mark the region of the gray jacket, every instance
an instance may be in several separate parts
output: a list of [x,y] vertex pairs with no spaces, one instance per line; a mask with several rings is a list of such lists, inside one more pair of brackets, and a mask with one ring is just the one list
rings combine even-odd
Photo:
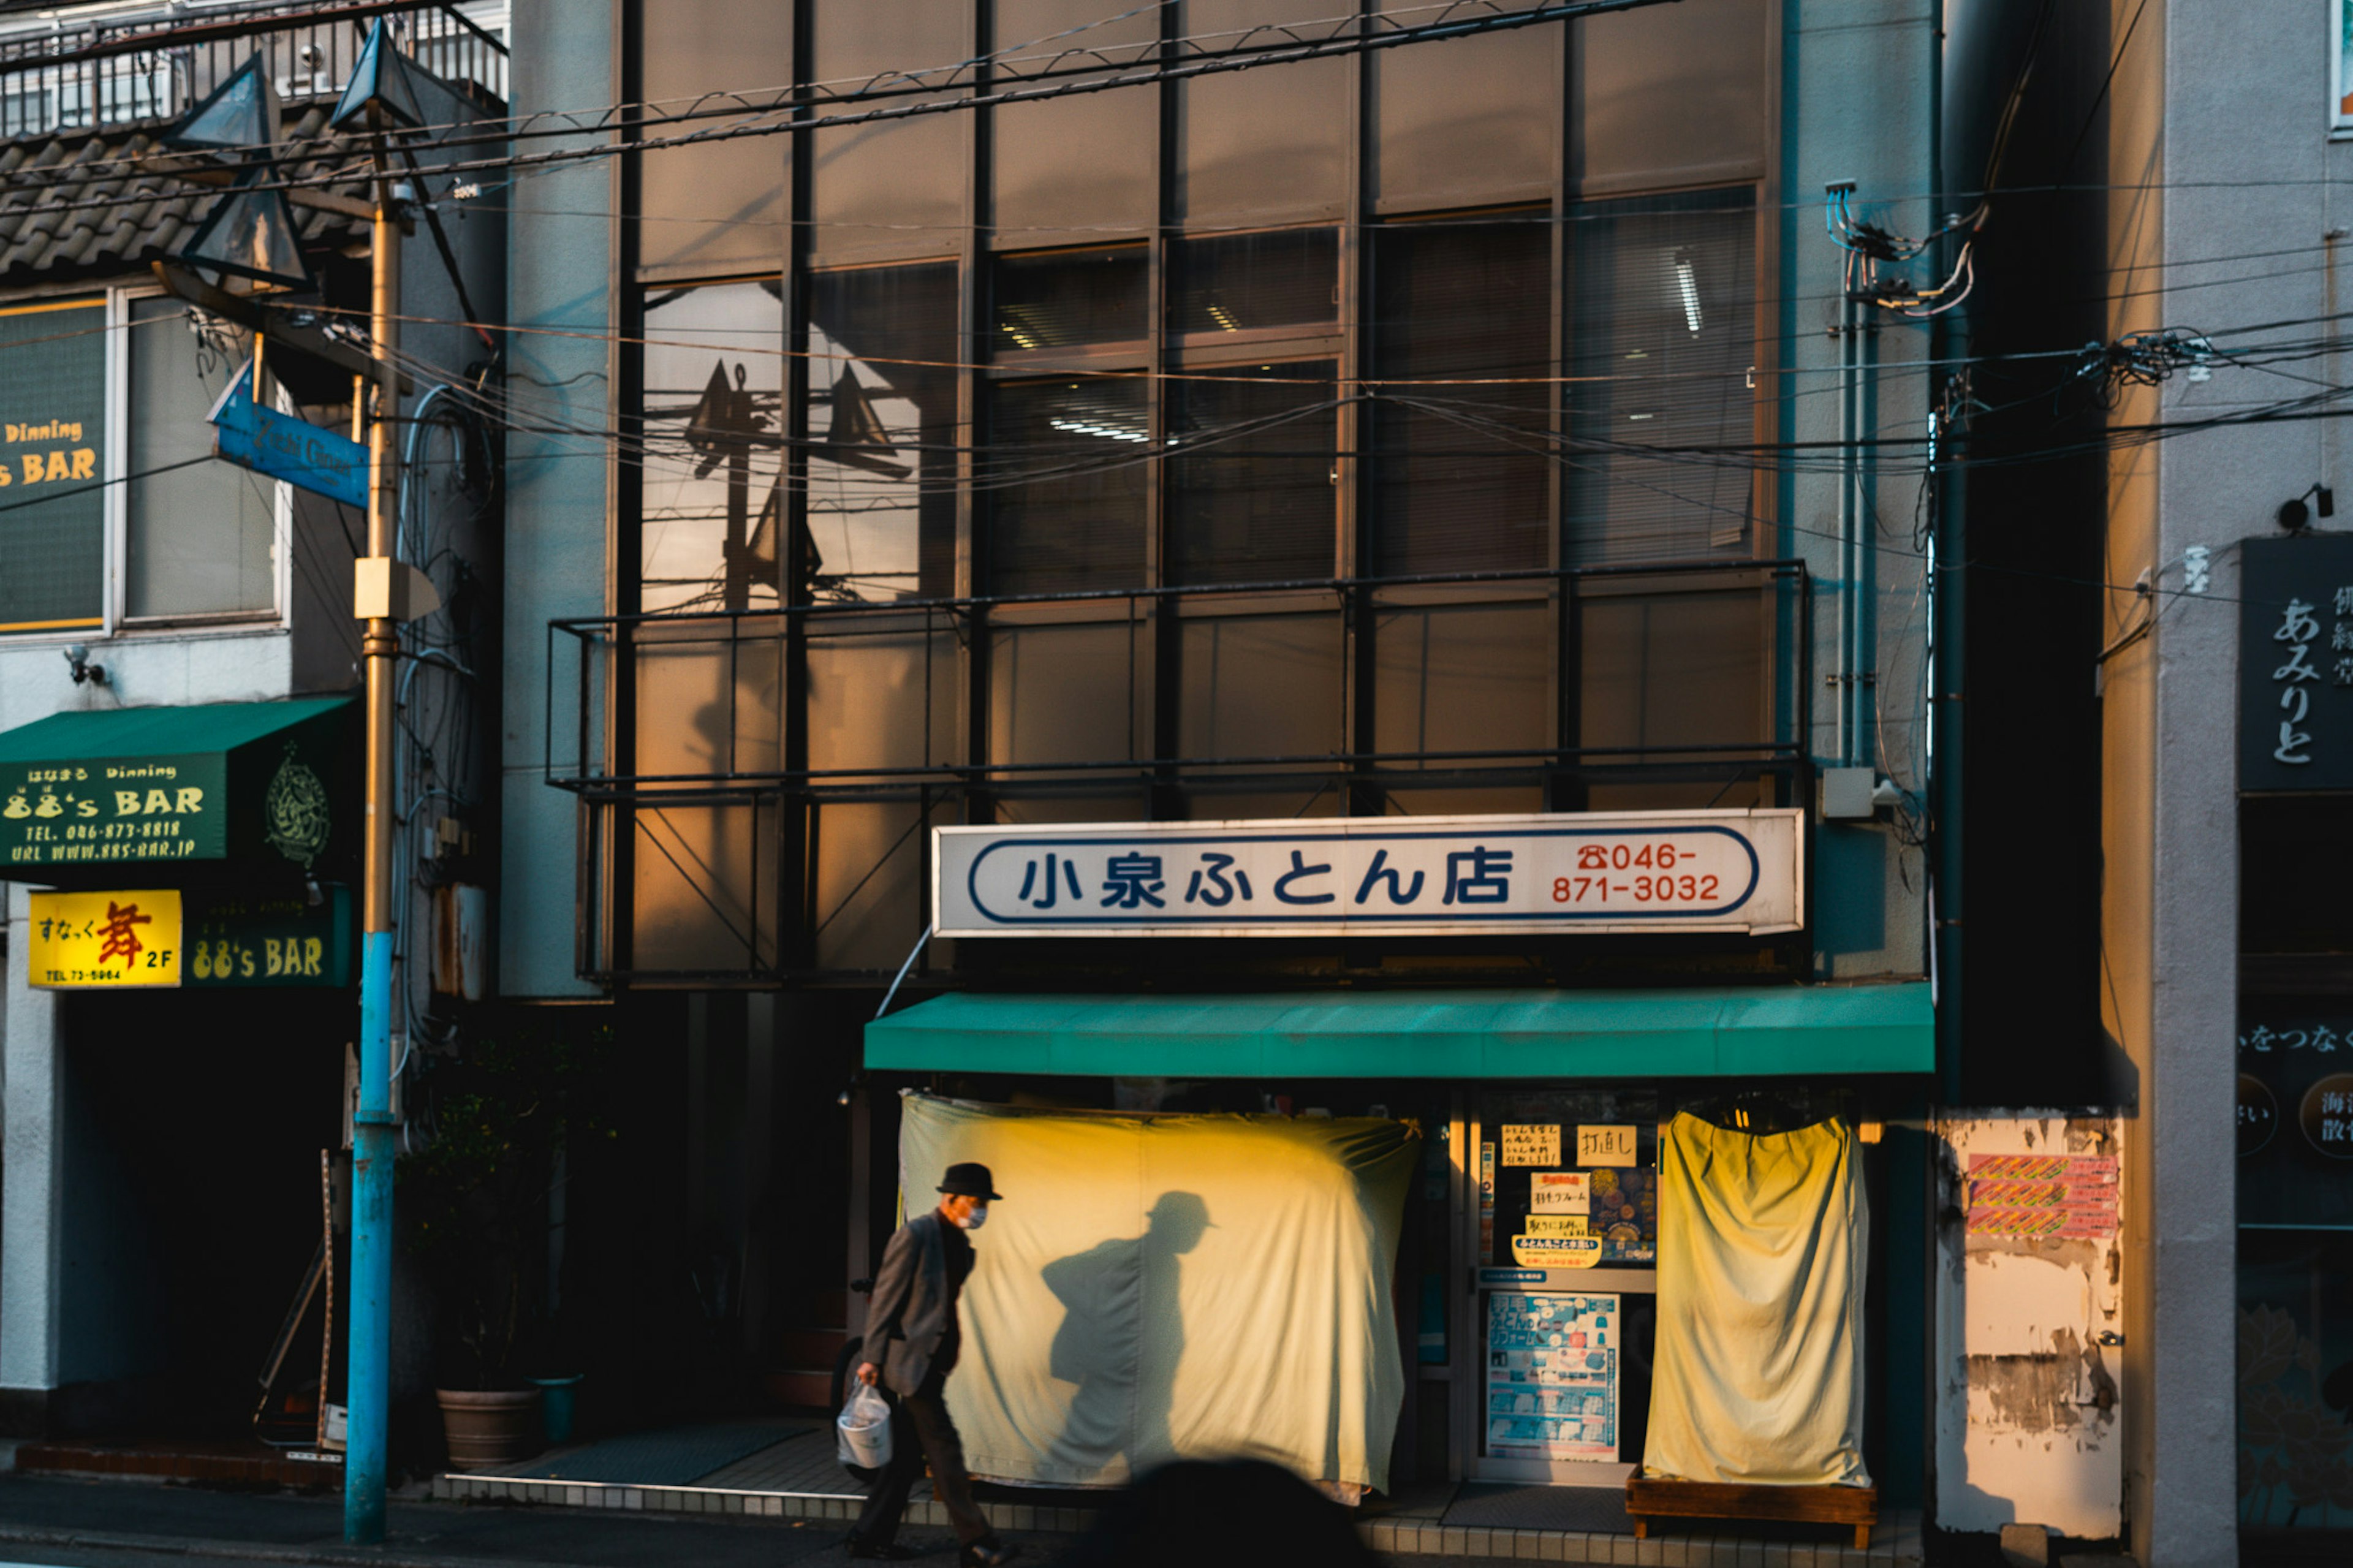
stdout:
[[913,1217],[894,1234],[887,1247],[872,1289],[865,1332],[864,1359],[880,1364],[886,1386],[902,1396],[916,1393],[928,1375],[952,1320],[955,1290],[950,1279],[940,1216],[935,1209]]

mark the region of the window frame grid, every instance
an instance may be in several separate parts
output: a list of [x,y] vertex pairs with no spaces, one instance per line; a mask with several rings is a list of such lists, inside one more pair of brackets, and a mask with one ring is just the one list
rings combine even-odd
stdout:
[[[132,616],[128,608],[129,454],[135,302],[171,296],[166,289],[133,285],[110,289],[109,398],[110,422],[109,450],[103,465],[108,475],[105,590],[107,638],[162,639],[175,637],[290,630],[291,623],[293,529],[293,488],[288,481],[253,479],[270,487],[273,608]],[[266,353],[263,374],[269,380],[269,405],[279,413],[300,416],[285,390],[268,375]],[[324,505],[342,504],[321,498]]]

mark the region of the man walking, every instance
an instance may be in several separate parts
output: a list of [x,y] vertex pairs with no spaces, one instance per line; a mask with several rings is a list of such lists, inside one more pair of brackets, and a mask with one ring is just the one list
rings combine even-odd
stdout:
[[997,1568],[1016,1557],[1018,1547],[996,1540],[972,1495],[959,1436],[944,1403],[944,1381],[958,1359],[962,1338],[956,1300],[976,1259],[967,1233],[984,1226],[989,1203],[997,1200],[987,1166],[975,1163],[951,1164],[937,1190],[943,1194],[935,1209],[910,1219],[892,1238],[873,1286],[865,1336],[868,1357],[856,1370],[861,1383],[881,1385],[892,1406],[892,1456],[875,1484],[849,1538],[849,1555],[856,1559],[885,1559],[902,1555],[892,1544],[915,1478],[926,1459],[958,1539],[965,1568]]

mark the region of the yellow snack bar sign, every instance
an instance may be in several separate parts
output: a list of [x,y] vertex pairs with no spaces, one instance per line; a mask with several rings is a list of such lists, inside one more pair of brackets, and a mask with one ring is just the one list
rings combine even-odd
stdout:
[[37,988],[107,989],[142,986],[175,987],[181,984],[182,895],[176,889],[101,892],[35,892],[30,895],[27,981]]

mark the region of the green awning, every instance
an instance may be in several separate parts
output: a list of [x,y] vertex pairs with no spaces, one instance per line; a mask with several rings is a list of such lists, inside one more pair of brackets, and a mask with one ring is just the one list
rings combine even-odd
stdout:
[[1645,990],[1416,991],[1202,995],[946,994],[866,1025],[865,1060],[869,1069],[1088,1076],[1510,1079],[1707,1077],[1926,1073],[1935,1068],[1933,1008],[1926,984]]
[[351,805],[338,797],[334,781],[348,697],[63,711],[0,733],[0,877],[62,886],[96,886],[134,876],[174,886],[175,870],[233,862],[310,870],[326,856]]

